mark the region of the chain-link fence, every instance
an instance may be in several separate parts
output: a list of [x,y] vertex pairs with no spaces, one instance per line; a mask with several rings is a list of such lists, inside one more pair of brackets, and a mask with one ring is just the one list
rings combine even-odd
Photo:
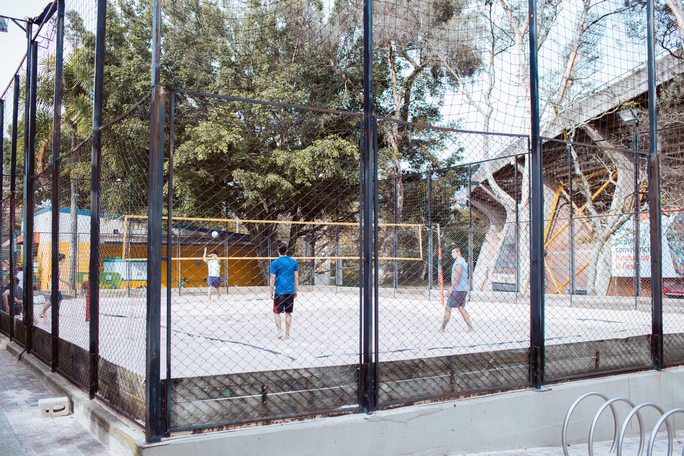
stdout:
[[[25,21],[31,38],[27,58],[2,96],[2,185],[0,198],[3,292],[0,330],[75,383],[148,428],[150,441],[168,432],[324,414],[351,413],[425,400],[540,385],[545,382],[678,364],[684,360],[678,297],[684,296],[679,138],[682,61],[674,18],[659,9],[655,39],[648,37],[641,3],[549,2],[539,6],[536,38],[529,34],[528,2],[372,1],[372,29],[364,27],[368,2],[169,2],[160,12],[152,2],[112,1],[106,13],[89,2],[57,0],[38,18]],[[634,53],[648,38],[659,44],[652,63],[658,76],[658,119],[650,103],[646,48]],[[151,32],[153,19],[160,23],[162,42]]]

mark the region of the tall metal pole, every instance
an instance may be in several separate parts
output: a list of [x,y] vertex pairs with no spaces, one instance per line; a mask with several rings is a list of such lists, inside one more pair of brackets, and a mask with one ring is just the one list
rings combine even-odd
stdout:
[[[127,297],[131,298],[131,278],[132,274],[131,261],[126,261],[127,279],[128,283],[127,288]],[[128,184],[129,188],[128,209],[128,214],[131,214],[132,187],[132,182],[129,181]],[[130,241],[132,237],[130,227],[130,220],[124,222],[128,224],[126,231],[126,235]],[[129,258],[131,252],[130,242],[127,242],[126,252]],[[124,242],[128,241],[124,238]]]
[[428,176],[428,256],[428,296],[431,300],[431,294],[433,283],[433,245],[432,220],[432,171],[429,171]]
[[515,243],[516,247],[515,252],[516,263],[515,282],[515,301],[518,302],[518,298],[520,291],[520,233],[518,191],[518,169],[517,154],[514,158],[514,182],[515,190],[514,188],[515,208],[515,236],[516,240]]
[[[31,110],[30,103],[30,96],[31,92],[30,85],[31,78],[32,44],[31,38],[32,34],[32,22],[28,21],[26,26],[27,44],[27,55],[25,85],[24,132],[24,166],[22,172],[22,179],[24,183],[22,197],[22,218],[21,233],[24,245],[26,242],[26,224],[28,215],[27,210],[27,167],[29,163],[29,135]],[[31,283],[29,272],[26,266],[26,249],[24,249],[24,256],[22,260],[22,266],[24,282],[23,289],[23,300],[24,318],[23,323],[28,329],[26,315],[28,302],[32,302],[32,290],[26,285]],[[28,333],[24,333],[26,334],[24,343],[27,349],[30,347]],[[31,301],[27,301],[30,297]]]
[[638,298],[640,295],[641,290],[640,283],[640,204],[639,181],[639,157],[638,153],[639,149],[639,135],[638,122],[635,127],[634,146],[634,229],[635,242],[634,244],[635,252],[635,259],[634,290],[636,302],[635,308],[638,309]]
[[543,380],[544,346],[544,301],[543,238],[543,159],[540,141],[539,120],[538,56],[537,47],[537,13],[535,0],[529,0],[529,30],[530,64],[531,126],[531,212],[531,234],[530,265],[531,269],[530,280],[530,339],[531,344],[530,359],[530,380],[534,388],[541,388]]
[[[14,303],[15,293],[14,279],[16,275],[15,228],[16,206],[15,198],[16,186],[17,143],[18,141],[18,119],[20,88],[20,78],[18,74],[15,74],[14,81],[14,93],[12,123],[11,153],[10,160],[10,184],[9,217],[9,230],[10,254],[9,263],[10,285],[9,302]],[[14,310],[15,306],[10,304],[10,325],[9,332],[10,340],[14,340]]]
[[[166,295],[166,345],[165,349],[166,353],[166,385],[170,385],[171,381],[172,319],[172,249],[173,251],[172,236],[173,204],[173,173],[175,146],[174,136],[175,118],[175,94],[172,90],[170,100],[170,117],[169,140],[168,179],[167,202],[167,272]],[[164,420],[167,424],[170,422],[170,408],[166,406],[166,414],[160,418]],[[181,253],[179,248],[177,255],[181,258]],[[226,247],[226,257],[228,257],[228,248]],[[226,266],[228,263],[228,259],[226,259]],[[162,149],[162,158],[163,156],[163,147]],[[226,239],[226,246],[228,242]]]
[[[335,281],[336,287],[343,285],[342,278],[342,261],[339,257],[341,256],[340,244],[340,240],[339,225],[336,225],[335,237],[336,253],[337,258],[335,261]],[[336,222],[339,222],[339,186],[336,190]]]
[[107,0],[97,0],[97,14],[95,60],[92,148],[91,157],[91,202],[90,235],[89,277],[90,295],[90,340],[89,344],[90,360],[90,374],[89,397],[93,400],[98,386],[99,332],[99,291],[100,279],[99,254],[100,232],[100,197],[102,145],[100,127],[102,123],[102,114],[104,79],[105,38],[106,26],[106,14]]
[[472,251],[473,239],[472,216],[472,167],[470,163],[468,166],[468,266],[469,290],[473,291],[473,268],[472,261],[473,255]]
[[652,321],[652,359],[654,369],[661,370],[663,365],[663,338],[662,315],[662,287],[661,204],[660,174],[659,155],[657,149],[657,99],[655,66],[656,62],[655,41],[654,0],[647,0],[647,17],[648,77],[649,144],[649,164],[648,168],[651,256]]
[[309,234],[309,245],[311,260],[310,259],[311,279],[311,285],[314,286],[315,284],[315,238],[313,234]]
[[35,41],[31,43],[30,98],[28,114],[29,129],[28,134],[28,144],[25,157],[24,202],[24,221],[25,225],[24,232],[24,296],[26,337],[26,348],[28,353],[32,352],[33,324],[33,305],[28,305],[33,302],[33,284],[34,270],[33,266],[34,204],[33,182],[35,171],[35,149],[37,86],[37,72],[38,46]]
[[[53,131],[52,190],[52,228],[51,232],[52,284],[52,302],[58,302],[59,274],[58,269],[59,241],[59,169],[61,134],[61,110],[63,58],[64,18],[64,0],[57,0],[57,24],[56,47],[54,92]],[[59,333],[59,315],[58,306],[52,306],[52,325],[51,329],[52,339],[51,369],[54,373],[59,363],[58,355]],[[77,214],[71,214],[72,218]]]
[[570,298],[571,306],[575,291],[575,230],[573,216],[574,218],[573,195],[574,190],[573,187],[573,175],[574,177],[572,162],[572,156],[570,148],[568,146],[568,186],[569,208],[570,240],[569,238],[570,273]]
[[364,74],[363,81],[364,103],[361,156],[361,203],[362,207],[361,220],[362,242],[360,260],[361,284],[361,308],[362,320],[361,324],[360,383],[360,405],[368,414],[375,409],[372,366],[373,304],[373,282],[372,278],[373,264],[372,260],[373,248],[373,216],[372,212],[373,204],[373,130],[372,57],[372,0],[364,0],[363,24],[364,28],[363,36]]
[[371,367],[371,404],[375,407],[379,401],[379,370],[378,366],[379,358],[379,259],[379,205],[378,189],[379,187],[378,176],[378,147],[377,122],[374,116],[372,122],[372,136],[373,140],[372,144],[373,186],[374,215],[373,246],[373,275],[374,279],[373,286],[374,295],[373,306],[373,318],[375,323],[373,327],[373,345],[374,349]]
[[145,433],[147,442],[157,442],[161,440],[162,433],[161,386],[160,369],[161,305],[162,229],[163,188],[164,106],[164,90],[160,82],[161,20],[161,0],[153,0],[152,68],[152,108],[149,171],[148,244],[147,328],[146,347],[146,390],[145,413]]
[[[398,263],[397,259],[398,255],[398,241],[397,237],[398,233],[397,227],[398,221],[398,175],[394,175],[394,216],[393,239],[393,254],[394,258],[393,263],[393,286],[396,296],[396,291],[398,287]],[[400,172],[398,168],[396,173]]]

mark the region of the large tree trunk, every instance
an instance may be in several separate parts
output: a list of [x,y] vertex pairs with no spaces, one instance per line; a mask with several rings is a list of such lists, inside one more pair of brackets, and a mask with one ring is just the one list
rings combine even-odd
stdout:
[[[264,258],[269,257],[273,257],[278,255],[276,249],[277,236],[271,224],[253,223],[245,223],[246,228],[251,237],[251,242],[253,247],[256,251],[256,256]],[[262,259],[257,261],[261,276],[264,284],[268,284],[270,277],[270,265],[271,261],[267,259]]]

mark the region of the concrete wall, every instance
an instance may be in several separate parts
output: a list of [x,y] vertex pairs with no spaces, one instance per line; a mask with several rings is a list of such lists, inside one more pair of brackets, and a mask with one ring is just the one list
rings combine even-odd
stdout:
[[[361,414],[266,426],[240,430],[170,439],[160,444],[142,448],[143,454],[158,456],[200,454],[204,456],[221,455],[356,455],[448,455],[551,446],[560,447],[562,425],[568,409],[575,399],[586,392],[597,391],[611,397],[624,396],[637,404],[649,401],[658,404],[665,410],[684,406],[684,369],[679,368],[659,372],[648,372],[572,382],[546,387],[540,391],[527,390],[440,403],[413,406],[378,412],[372,415]],[[568,430],[568,442],[586,445],[591,420],[603,401],[599,398],[588,398],[576,409]],[[602,417],[594,441],[607,440],[612,437],[612,420],[608,411]],[[645,428],[648,433],[658,418],[654,412],[644,411]],[[627,405],[616,404],[620,422],[631,409]],[[684,424],[681,415],[677,415],[676,426],[680,429]],[[638,427],[632,426],[631,436],[638,436]]]

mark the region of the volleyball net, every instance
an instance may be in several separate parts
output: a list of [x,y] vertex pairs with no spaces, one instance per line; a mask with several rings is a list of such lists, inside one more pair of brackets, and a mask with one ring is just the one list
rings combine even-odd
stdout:
[[[163,255],[165,260],[169,257],[168,229],[171,233],[170,259],[174,261],[203,260],[205,248],[208,255],[214,254],[220,260],[273,260],[279,257],[277,250],[280,241],[289,245],[288,255],[297,260],[310,261],[345,260],[358,260],[361,246],[361,233],[359,222],[224,219],[216,218],[173,217],[169,225],[168,217],[164,217]],[[421,224],[399,223],[381,223],[377,225],[378,237],[379,261],[423,261],[426,255],[424,244],[427,228]],[[135,215],[126,215],[122,217],[123,225],[123,239],[120,258],[125,261],[147,261],[147,216]]]

